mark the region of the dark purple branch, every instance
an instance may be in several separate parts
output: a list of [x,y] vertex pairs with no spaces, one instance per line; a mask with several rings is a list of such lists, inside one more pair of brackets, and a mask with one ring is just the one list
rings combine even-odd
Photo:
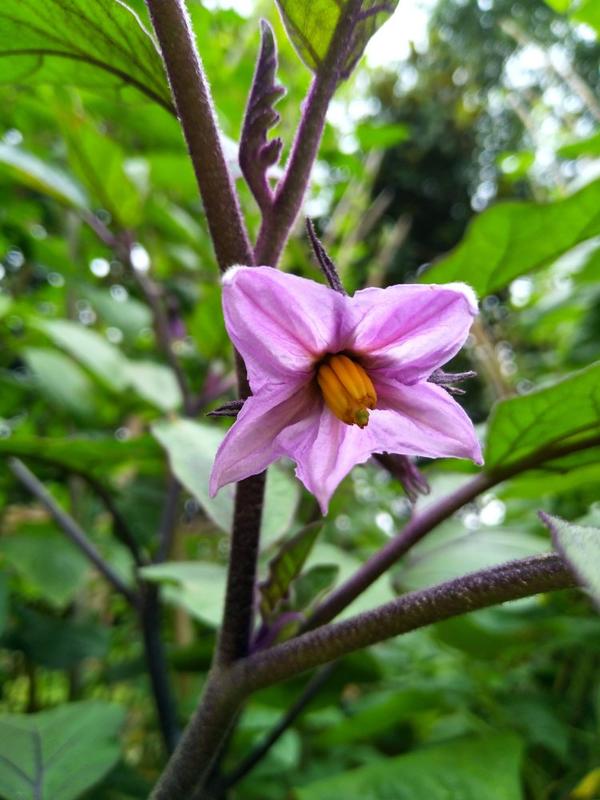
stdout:
[[253,256],[236,194],[221,145],[216,115],[201,61],[195,45],[193,32],[183,0],[146,0],[165,66],[180,121],[190,154],[204,206],[210,232],[219,265],[222,271],[235,264],[253,265]]
[[138,609],[139,599],[123,580],[104,559],[79,525],[70,515],[59,506],[44,486],[22,461],[16,458],[8,458],[8,465],[13,474],[46,509],[57,524],[67,536],[112,586],[116,590],[124,597],[131,606]]
[[274,727],[265,737],[231,773],[220,780],[213,786],[208,787],[218,796],[225,792],[244,778],[258,764],[281,737],[296,721],[316,696],[327,681],[337,666],[337,661],[323,667],[314,674],[302,692]]
[[312,168],[317,154],[324,126],[327,109],[342,75],[342,69],[351,47],[353,34],[362,5],[361,0],[349,0],[342,11],[327,54],[317,70],[303,106],[302,118],[298,127],[284,175],[276,189],[270,213],[264,215],[255,250],[255,263],[276,266],[293,225],[300,211]]
[[273,32],[270,26],[265,20],[261,20],[261,47],[246,108],[240,140],[239,155],[240,168],[260,208],[264,213],[268,213],[273,201],[273,195],[267,177],[267,170],[278,162],[283,144],[280,137],[267,141],[267,131],[279,122],[280,116],[272,107],[285,93],[285,89],[276,82],[276,74],[278,65],[276,44]]
[[233,527],[234,535],[232,536],[224,613],[216,656],[217,664],[223,665],[247,655],[249,648],[254,616],[256,577],[256,566],[262,510],[262,502],[266,473],[262,472],[237,484]]
[[166,496],[158,532],[158,545],[154,559],[154,563],[161,563],[168,559],[171,551],[174,536],[177,523],[177,515],[181,493],[181,485],[175,476],[169,471],[167,482]]
[[169,677],[167,662],[164,646],[161,636],[160,613],[160,600],[158,586],[148,583],[144,583],[141,588],[141,602],[139,618],[144,647],[145,658],[160,728],[167,753],[171,754],[175,749],[180,733],[177,718],[176,706]]
[[314,630],[267,650],[252,655],[232,667],[233,683],[241,682],[246,691],[252,692],[290,678],[304,671],[337,659],[354,651],[442,620],[479,609],[544,592],[574,587],[579,584],[571,569],[559,555],[552,553],[512,562],[471,574],[422,591],[410,593],[380,607],[347,620]]
[[517,474],[540,466],[545,462],[593,447],[600,444],[600,434],[588,439],[562,445],[553,445],[546,447],[523,459],[489,472],[481,472],[454,492],[426,509],[423,513],[412,518],[401,532],[376,553],[353,575],[330,594],[315,610],[307,622],[304,629],[309,630],[329,622],[404,555],[413,546],[435,527],[463,506],[488,489]]

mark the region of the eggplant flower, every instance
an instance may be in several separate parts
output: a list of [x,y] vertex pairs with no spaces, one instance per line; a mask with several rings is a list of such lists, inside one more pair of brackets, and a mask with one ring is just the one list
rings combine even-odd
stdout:
[[442,387],[428,381],[431,374],[454,356],[463,345],[477,311],[476,295],[466,284],[392,286],[385,289],[366,288],[349,297],[315,282],[267,267],[231,267],[223,277],[223,304],[226,329],[245,362],[252,392],[218,450],[209,483],[212,497],[223,486],[260,472],[277,459],[287,456],[296,462],[296,475],[317,499],[324,514],[336,487],[355,465],[366,461],[372,453],[392,453],[412,456],[469,458],[481,465],[481,450],[470,418]]

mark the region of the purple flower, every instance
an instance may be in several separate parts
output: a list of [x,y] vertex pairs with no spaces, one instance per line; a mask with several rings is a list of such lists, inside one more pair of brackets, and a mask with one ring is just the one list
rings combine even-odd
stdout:
[[480,445],[469,417],[443,388],[428,381],[432,373],[453,357],[464,343],[477,310],[474,292],[464,284],[432,285],[397,285],[385,289],[368,288],[348,297],[318,283],[267,267],[233,267],[223,277],[223,305],[227,331],[245,361],[253,395],[247,399],[238,417],[219,448],[210,479],[211,496],[224,485],[258,473],[280,457],[289,457],[297,463],[296,475],[316,497],[325,515],[332,493],[354,465],[365,462],[371,454],[384,452],[416,456],[469,458],[482,464]]

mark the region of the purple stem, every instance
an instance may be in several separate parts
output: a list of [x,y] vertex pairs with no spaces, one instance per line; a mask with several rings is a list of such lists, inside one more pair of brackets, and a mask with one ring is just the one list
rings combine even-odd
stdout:
[[300,211],[312,168],[315,161],[324,127],[327,109],[342,75],[342,68],[352,43],[352,37],[362,5],[361,0],[350,0],[342,11],[326,57],[317,70],[304,103],[302,117],[298,127],[284,175],[276,189],[271,206],[264,215],[255,250],[256,264],[276,266],[291,229]]
[[177,749],[150,800],[184,800],[206,780],[215,757],[246,697],[255,691],[388,638],[417,629],[448,618],[507,601],[523,598],[542,592],[577,586],[576,578],[559,555],[545,554],[474,573],[423,591],[408,594],[372,611],[361,614],[346,621],[324,627],[238,661],[222,672],[209,676],[205,698],[184,733]]
[[[196,48],[192,29],[183,0],[146,0],[169,80],[176,107],[196,175],[217,260],[222,271],[234,264],[253,265],[254,259],[238,200],[222,149],[214,106],[199,54]],[[226,602],[217,661],[222,664],[247,652],[253,616],[254,589],[256,581],[256,563],[265,476],[254,476],[240,483],[237,489],[229,567]],[[245,367],[240,357],[236,354],[239,393],[242,400],[250,394]]]
[[547,461],[565,456],[600,444],[600,435],[561,446],[552,445],[544,448],[525,458],[513,463],[488,472],[482,472],[437,503],[430,506],[421,514],[412,518],[399,535],[393,538],[346,581],[330,594],[315,610],[305,625],[304,630],[311,630],[332,620],[430,531],[460,508],[488,489],[517,474],[541,465]]
[[194,42],[194,36],[183,0],[146,0],[154,28],[160,47],[176,108],[194,168],[219,266],[223,270],[234,264],[252,265],[253,256],[238,200],[221,145],[215,110],[200,58]]
[[424,590],[407,594],[382,606],[351,618],[304,634],[266,651],[261,651],[231,667],[235,683],[242,683],[246,692],[252,692],[339,658],[354,651],[433,623],[475,610],[544,592],[574,587],[580,582],[559,554],[550,553],[504,564],[467,575]]

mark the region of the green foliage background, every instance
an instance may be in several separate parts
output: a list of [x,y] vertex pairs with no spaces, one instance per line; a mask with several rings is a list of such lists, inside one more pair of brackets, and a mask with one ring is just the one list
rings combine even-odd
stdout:
[[[233,396],[232,356],[221,317],[218,273],[191,168],[141,0],[124,5],[111,0],[64,2],[4,1],[0,13],[0,360],[0,796],[6,798],[129,800],[146,797],[164,762],[136,620],[4,466],[10,455],[26,461],[126,582],[135,568],[97,488],[102,486],[145,554],[155,553],[170,469],[184,485],[169,561],[142,570],[163,598],[162,631],[182,724],[195,706],[211,657],[221,610],[233,492],[207,497],[207,476],[227,422],[207,420],[204,413]],[[478,370],[463,402],[481,427],[488,465],[502,464],[600,426],[600,239],[598,1],[439,2],[432,5],[427,46],[414,48],[395,66],[374,71],[363,64],[336,97],[307,204],[349,289],[413,280],[470,282],[480,294],[482,313],[466,349],[452,367]],[[442,623],[344,659],[306,712],[230,796],[253,799],[521,800],[600,797],[599,621],[585,595],[570,593],[531,599]],[[549,535],[535,513],[541,509],[587,525],[600,525],[598,447],[506,481],[443,524],[350,608],[351,613],[474,569],[550,549]],[[408,518],[411,507],[399,484],[374,464],[357,468],[338,490],[323,528],[304,528],[315,516],[314,505],[284,463],[270,471],[262,533],[261,578],[276,555],[294,591],[287,601],[272,583],[262,599],[265,615],[283,601],[303,613],[335,583],[348,576]],[[236,144],[258,44],[258,16],[273,23],[280,50],[280,79],[287,89],[279,131],[288,150],[311,73],[299,62],[273,4],[259,1],[250,17],[188,3],[250,231],[255,234],[260,217],[236,166]],[[178,357],[192,389],[201,397],[196,420],[182,418],[180,389],[155,337],[152,309],[136,274],[88,223],[92,215],[134,244],[134,263],[159,286]],[[306,681],[299,679],[260,692],[247,706],[222,767],[230,770],[256,745],[294,700]],[[422,464],[432,489],[419,509],[460,485],[472,468],[460,462]],[[320,280],[300,232],[286,251],[283,268]]]

